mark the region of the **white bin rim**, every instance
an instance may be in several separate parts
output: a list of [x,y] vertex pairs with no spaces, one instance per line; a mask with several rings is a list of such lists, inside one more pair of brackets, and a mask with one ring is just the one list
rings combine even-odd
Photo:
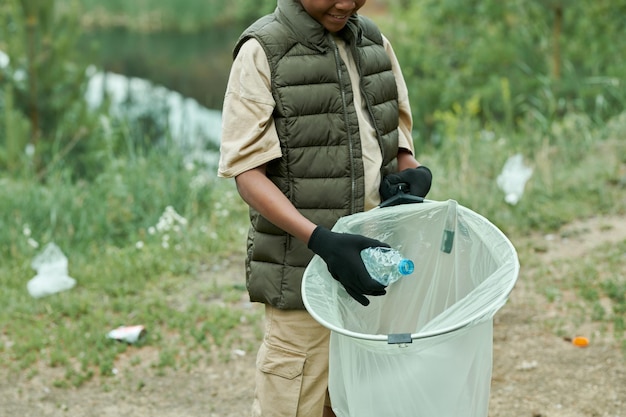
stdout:
[[[490,231],[496,239],[500,241],[501,249],[507,252],[507,260],[498,269],[503,271],[509,279],[503,282],[498,281],[497,295],[491,298],[489,304],[479,309],[450,325],[403,335],[409,344],[413,340],[430,338],[451,333],[485,320],[486,316],[492,317],[495,312],[505,304],[516,283],[520,267],[516,249],[504,233],[483,216],[461,205],[457,205],[458,212],[472,217],[489,226]],[[317,254],[304,272],[301,289],[303,301],[306,309],[316,321],[333,332],[352,338],[370,341],[377,341],[389,343],[399,343],[390,341],[395,335],[362,333],[350,330],[330,321],[318,312],[311,301],[311,293],[315,287],[310,274],[310,270],[315,263],[326,264]],[[456,201],[452,200],[442,202],[426,200],[423,204],[408,204],[391,207],[374,209],[366,213],[376,218],[376,213],[387,212],[394,210],[400,213],[409,211],[413,208],[422,210],[424,206],[434,207],[448,204]],[[346,219],[367,214],[359,213],[354,215],[343,217],[338,221],[333,230],[341,229],[341,225]],[[328,278],[332,286],[337,286],[341,292],[346,290],[328,273]]]

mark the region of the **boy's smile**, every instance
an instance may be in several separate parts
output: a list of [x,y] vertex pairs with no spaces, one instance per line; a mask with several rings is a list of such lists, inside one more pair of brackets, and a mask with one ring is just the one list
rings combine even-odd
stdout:
[[300,0],[300,2],[307,13],[324,26],[324,28],[333,33],[342,30],[350,17],[358,11],[366,2],[366,0]]

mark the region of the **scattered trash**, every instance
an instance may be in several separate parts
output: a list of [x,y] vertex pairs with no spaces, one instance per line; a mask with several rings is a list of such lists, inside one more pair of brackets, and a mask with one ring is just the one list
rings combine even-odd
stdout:
[[10,60],[9,56],[4,52],[1,49],[0,51],[0,68],[6,68],[9,66]]
[[532,168],[525,166],[522,155],[518,153],[508,158],[501,173],[497,178],[497,184],[501,190],[505,192],[505,201],[511,205],[516,205],[523,195],[525,184],[531,176],[533,171]]
[[126,342],[130,344],[136,343],[146,332],[144,325],[135,325],[133,326],[121,326],[115,329],[110,331],[107,335],[107,337],[113,339]]
[[239,349],[235,349],[231,352],[236,356],[238,357],[242,357],[246,356],[246,352],[243,350]]
[[587,347],[589,344],[589,339],[586,337],[580,336],[576,336],[578,337],[571,338],[565,337],[564,340],[568,342],[571,342],[574,346],[581,347]]
[[37,271],[37,275],[30,280],[27,284],[27,290],[32,297],[38,298],[70,289],[76,284],[76,280],[68,276],[68,260],[59,247],[53,243],[49,243],[40,254],[35,257],[30,265]]
[[[222,116],[221,111],[206,108],[195,100],[144,79],[126,76],[110,72],[100,72],[93,66],[88,68],[87,75],[89,79],[86,88],[85,98],[90,108],[96,109],[108,102],[110,106],[109,115],[117,119],[122,119],[128,124],[140,123],[150,117],[158,117],[167,126],[167,138],[171,137],[174,143],[192,151],[188,161],[207,162],[214,162],[216,155],[214,151],[206,151],[208,144],[219,144],[221,139],[221,124]],[[161,134],[160,139],[165,139],[165,134]],[[0,55],[0,66],[3,61]],[[162,122],[155,119],[158,124]]]
[[524,361],[515,369],[522,371],[527,371],[532,370],[538,367],[538,362],[536,361]]

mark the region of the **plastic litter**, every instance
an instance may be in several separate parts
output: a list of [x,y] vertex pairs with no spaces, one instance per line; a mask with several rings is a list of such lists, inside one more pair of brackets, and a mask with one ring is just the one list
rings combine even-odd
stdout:
[[521,154],[515,154],[507,159],[501,173],[497,178],[497,184],[501,190],[505,193],[505,201],[511,205],[517,205],[523,194],[525,185],[532,175],[533,170],[525,165]]
[[580,336],[578,337],[573,338],[572,342],[575,346],[580,347],[586,347],[589,345],[589,341],[588,338]]
[[144,325],[134,325],[132,326],[121,326],[117,328],[110,331],[107,335],[108,338],[113,339],[131,344],[136,343],[146,332]]
[[516,369],[520,371],[528,371],[536,369],[538,366],[538,362],[534,360],[532,361],[523,361]]
[[361,251],[361,256],[367,270],[372,278],[383,285],[387,286],[395,282],[405,276],[414,272],[414,264],[412,260],[404,258],[400,252],[395,249],[383,247],[374,247],[372,248],[367,248]]
[[42,297],[70,289],[76,284],[76,280],[68,275],[68,259],[57,245],[53,243],[49,243],[40,254],[35,257],[30,265],[37,271],[37,275],[27,282],[27,289],[30,295],[35,298]]
[[563,339],[566,341],[571,342],[574,346],[581,347],[585,347],[589,346],[589,342],[590,343],[588,338],[583,336],[577,336],[573,338],[569,338],[567,337]]
[[334,412],[339,417],[419,416],[446,417],[487,417],[493,361],[493,316],[505,303],[516,282],[519,271],[519,261],[514,247],[504,234],[485,218],[450,199],[445,202],[428,202],[381,208],[341,218],[332,229],[337,232],[356,233],[386,242],[392,247],[402,248],[403,255],[415,261],[415,270],[411,279],[402,279],[387,288],[386,296],[369,297],[370,305],[365,307],[352,299],[338,282],[331,277],[323,260],[315,256],[305,271],[302,286],[303,301],[307,309],[318,322],[331,330],[329,353],[329,391]]

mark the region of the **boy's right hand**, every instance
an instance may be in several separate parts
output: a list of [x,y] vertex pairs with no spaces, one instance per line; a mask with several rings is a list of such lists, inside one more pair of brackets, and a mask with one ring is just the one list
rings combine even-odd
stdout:
[[317,226],[309,239],[308,247],[325,261],[332,276],[341,283],[349,294],[362,305],[366,306],[370,303],[365,295],[382,295],[386,294],[385,286],[373,280],[365,267],[360,254],[363,249],[371,247],[390,247],[386,243],[360,235],[333,232],[321,226]]

